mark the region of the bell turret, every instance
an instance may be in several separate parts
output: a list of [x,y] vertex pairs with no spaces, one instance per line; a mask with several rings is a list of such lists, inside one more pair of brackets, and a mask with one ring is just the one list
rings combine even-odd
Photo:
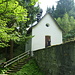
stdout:
[[41,9],[40,9],[38,14],[37,15],[37,22],[39,22],[41,18],[43,10]]

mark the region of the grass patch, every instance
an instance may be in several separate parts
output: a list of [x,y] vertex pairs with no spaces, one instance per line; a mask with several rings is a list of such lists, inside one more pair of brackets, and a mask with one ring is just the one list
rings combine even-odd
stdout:
[[8,68],[0,68],[0,73],[1,75],[5,74],[6,71],[7,73]]
[[23,66],[21,70],[15,73],[9,74],[10,75],[44,75],[40,70],[36,63],[37,62],[33,59],[31,59],[28,63]]

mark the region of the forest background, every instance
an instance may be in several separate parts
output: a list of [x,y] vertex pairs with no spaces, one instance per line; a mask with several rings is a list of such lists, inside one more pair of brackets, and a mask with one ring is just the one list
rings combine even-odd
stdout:
[[[0,59],[6,58],[4,59],[7,60],[8,60],[20,54],[21,52],[22,54],[25,50],[25,43],[27,43],[28,39],[32,38],[32,36],[27,35],[27,28],[28,28],[30,24],[32,24],[36,21],[37,21],[36,15],[37,17],[37,15],[40,11],[40,6],[38,5],[35,7],[36,2],[38,2],[38,0],[0,0]],[[51,8],[47,8],[46,12],[51,13],[52,15],[63,30],[64,30],[63,35],[63,39],[64,43],[66,41],[74,40],[75,38],[75,5],[74,0],[59,0],[58,2],[57,0],[57,5],[55,9],[54,6]]]

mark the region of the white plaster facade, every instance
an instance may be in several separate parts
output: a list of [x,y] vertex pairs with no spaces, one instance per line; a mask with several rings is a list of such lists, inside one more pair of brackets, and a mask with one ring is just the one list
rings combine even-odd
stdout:
[[[51,45],[61,44],[62,42],[62,30],[60,28],[51,16],[50,14],[46,14],[37,25],[32,27],[32,36],[35,36],[32,38],[31,45],[31,51],[34,51],[40,49],[45,48],[45,36],[51,36]],[[49,27],[46,26],[47,22],[49,25]]]

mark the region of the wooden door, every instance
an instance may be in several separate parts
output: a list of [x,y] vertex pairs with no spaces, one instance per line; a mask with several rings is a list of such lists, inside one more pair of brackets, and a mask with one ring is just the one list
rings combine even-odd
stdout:
[[47,47],[51,45],[51,37],[49,36],[45,36],[45,47]]

